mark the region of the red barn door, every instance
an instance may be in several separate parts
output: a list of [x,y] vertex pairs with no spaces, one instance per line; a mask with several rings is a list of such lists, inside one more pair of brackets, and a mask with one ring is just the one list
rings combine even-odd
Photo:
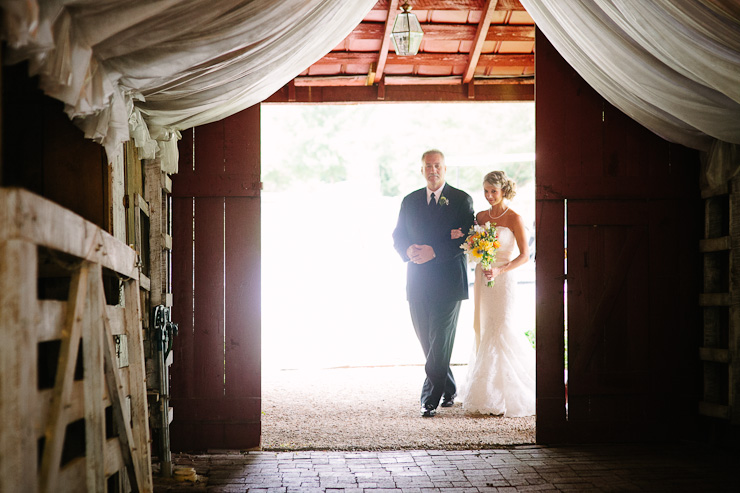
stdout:
[[[646,441],[664,439],[694,416],[697,391],[697,350],[699,271],[698,243],[702,229],[697,152],[664,141],[614,108],[588,86],[538,31],[536,41],[537,316],[538,383],[537,442]],[[567,364],[567,402],[564,377]]]
[[179,323],[179,335],[175,338],[171,371],[171,387],[173,414],[171,437],[173,451],[194,451],[218,448],[247,449],[259,446],[261,405],[260,342],[260,109],[258,105],[223,120],[186,131],[180,143],[180,169],[173,179],[173,321]]

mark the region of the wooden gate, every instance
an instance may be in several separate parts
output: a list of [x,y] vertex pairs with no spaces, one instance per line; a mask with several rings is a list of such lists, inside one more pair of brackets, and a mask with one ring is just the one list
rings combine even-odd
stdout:
[[174,343],[171,385],[173,416],[171,438],[173,451],[188,451],[218,448],[245,449],[259,446],[261,406],[260,287],[260,133],[259,128],[260,114],[258,105],[226,119],[185,132],[180,143],[180,164],[178,174],[173,177],[173,321],[179,324],[179,334]]
[[0,492],[152,491],[152,483],[138,276],[138,258],[133,250],[98,227],[54,203],[21,189],[0,189],[0,387]]
[[536,40],[537,266],[537,383],[538,387],[537,440],[541,443],[572,441],[644,441],[665,438],[694,417],[698,390],[697,380],[696,329],[698,325],[699,262],[698,245],[701,227],[697,153],[659,138],[608,104],[575,73],[539,31]]

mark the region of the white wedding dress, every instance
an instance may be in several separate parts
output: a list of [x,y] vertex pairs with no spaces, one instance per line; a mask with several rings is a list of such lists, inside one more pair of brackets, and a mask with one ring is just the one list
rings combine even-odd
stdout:
[[[459,398],[464,409],[469,412],[517,417],[535,415],[535,352],[525,334],[525,330],[517,320],[515,301],[517,285],[516,270],[498,275],[492,288],[486,286],[487,280],[478,264],[475,273],[474,298],[475,310],[474,315],[475,345],[468,367],[467,377],[460,387]],[[500,246],[496,255],[496,266],[515,258],[516,242],[513,232],[509,228],[497,226]]]

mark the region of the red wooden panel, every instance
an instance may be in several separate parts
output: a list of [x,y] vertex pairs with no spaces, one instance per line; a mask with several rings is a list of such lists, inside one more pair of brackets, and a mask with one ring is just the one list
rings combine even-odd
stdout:
[[[259,107],[252,108],[226,119],[193,130],[195,143],[184,138],[181,147],[181,172],[172,179],[176,205],[173,244],[173,259],[178,281],[173,287],[176,303],[175,312],[179,317],[192,319],[192,323],[185,324],[189,336],[175,342],[177,348],[172,373],[174,418],[172,426],[172,449],[178,451],[205,450],[211,448],[247,449],[260,445],[260,292]],[[187,258],[187,249],[195,254]],[[187,265],[178,263],[181,258]]]
[[252,183],[260,181],[260,105],[255,105],[235,115],[224,120],[224,167],[225,173],[237,173],[250,177]]
[[171,366],[171,395],[173,399],[193,398],[193,368],[191,364],[193,355],[193,248],[193,222],[192,215],[194,198],[186,197],[172,199],[173,212],[172,272],[173,292],[172,321],[178,324],[179,331],[173,345],[173,362]]
[[252,422],[256,418],[259,423],[260,407],[259,400],[249,397],[228,397],[222,396],[217,398],[206,397],[189,400],[190,405],[184,406],[177,412],[177,418],[186,422],[202,422],[231,424],[239,422],[244,423]]
[[193,311],[194,327],[193,376],[193,386],[197,397],[221,398],[224,392],[224,320],[225,316],[224,293],[224,198],[207,198],[201,197],[195,199],[195,216],[194,307]]
[[[650,401],[649,388],[643,384],[649,377],[651,345],[659,342],[650,340],[650,284],[643,282],[644,273],[649,271],[648,256],[638,254],[649,250],[649,235],[646,223],[647,215],[639,213],[640,204],[622,204],[624,212],[616,224],[612,224],[601,209],[612,204],[604,202],[580,202],[568,201],[568,305],[569,421],[603,419],[603,413],[621,414],[624,400],[645,402]],[[592,403],[597,396],[602,403],[612,402],[614,408],[605,405],[600,409],[594,408]],[[642,424],[640,417],[634,414],[623,418]]]
[[[551,440],[562,441],[565,434],[564,340],[564,237],[564,202],[560,200],[538,200],[536,211],[536,243],[537,247],[535,268],[537,281],[536,298],[536,343],[537,393],[536,430],[538,444]],[[537,163],[537,174],[541,162],[538,158]]]
[[[261,331],[261,289],[260,280],[261,258],[260,217],[260,204],[258,199],[246,198],[228,198],[226,202],[226,301],[226,382],[225,393],[226,397],[239,396],[260,399]],[[259,419],[259,406],[257,406],[257,416],[251,416]]]
[[537,167],[537,184],[542,193],[547,193],[547,198],[562,197],[563,190],[571,176],[580,176],[584,167],[589,168],[601,157],[601,144],[602,138],[600,130],[603,103],[563,59],[541,33],[538,29],[536,35],[536,127],[536,144],[537,160],[541,163]]
[[[259,124],[260,112],[258,104],[228,118],[195,129],[197,144],[194,149],[188,149],[181,145],[180,149],[185,151],[190,162],[182,163],[176,181],[173,181],[173,196],[223,197],[240,197],[259,196],[260,191],[259,150],[259,141],[260,131]],[[196,163],[194,171],[192,165],[193,155]]]
[[[666,439],[679,426],[687,426],[695,405],[697,340],[693,337],[701,313],[697,303],[699,285],[698,243],[701,225],[697,153],[662,140],[609,105],[566,64],[541,34],[537,32],[536,168],[537,188],[537,343],[538,383],[537,442],[617,441]],[[562,313],[556,305],[563,301],[562,285],[555,276],[562,271],[562,258],[556,254],[562,247],[562,219],[557,217],[558,199],[567,201],[568,277],[568,353],[569,359],[568,416],[563,418],[560,386],[553,375],[564,355],[557,326]]]

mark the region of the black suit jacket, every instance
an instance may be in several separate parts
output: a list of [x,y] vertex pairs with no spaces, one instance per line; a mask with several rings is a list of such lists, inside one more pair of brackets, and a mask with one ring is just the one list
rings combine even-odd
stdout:
[[[427,205],[426,187],[415,191],[403,198],[396,228],[393,233],[394,246],[404,261],[408,262],[407,271],[407,300],[412,301],[452,301],[468,299],[468,283],[465,255],[460,247],[474,221],[473,201],[471,197],[463,191],[445,184],[437,205],[431,208]],[[437,257],[426,263],[419,265],[410,262],[406,252],[411,244],[431,245]],[[450,231],[461,227],[464,237],[454,240],[450,238]],[[442,197],[446,198],[447,204],[443,204]]]

